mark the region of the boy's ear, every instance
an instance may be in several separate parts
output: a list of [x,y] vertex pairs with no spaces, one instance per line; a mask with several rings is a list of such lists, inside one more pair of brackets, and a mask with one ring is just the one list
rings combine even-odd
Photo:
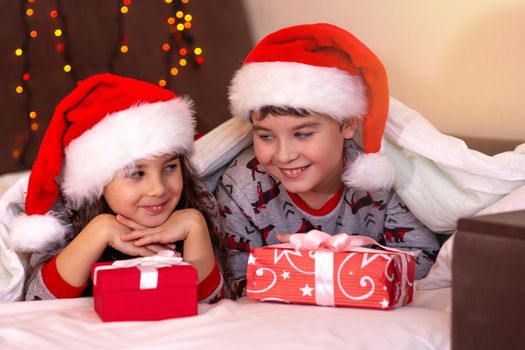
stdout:
[[360,122],[360,118],[354,117],[352,118],[348,118],[343,121],[342,125],[342,129],[343,137],[346,139],[350,139],[353,137],[356,130]]

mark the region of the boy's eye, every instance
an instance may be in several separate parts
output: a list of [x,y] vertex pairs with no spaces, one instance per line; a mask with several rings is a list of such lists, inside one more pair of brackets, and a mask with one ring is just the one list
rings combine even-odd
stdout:
[[263,141],[270,141],[274,138],[273,137],[272,135],[260,134],[256,136],[258,137],[258,138]]
[[296,138],[300,139],[304,139],[309,137],[313,135],[313,132],[296,132],[295,135]]

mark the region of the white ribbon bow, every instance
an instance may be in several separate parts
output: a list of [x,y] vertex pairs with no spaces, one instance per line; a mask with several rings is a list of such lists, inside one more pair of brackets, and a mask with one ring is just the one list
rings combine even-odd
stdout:
[[131,259],[114,261],[111,265],[103,265],[95,267],[93,277],[93,284],[96,285],[97,281],[97,275],[98,271],[122,268],[129,268],[136,267],[141,271],[140,278],[140,289],[153,289],[157,288],[158,282],[158,268],[168,267],[178,265],[187,265],[189,264],[183,261],[182,257],[176,256],[174,251],[170,250],[163,250],[152,256],[135,258]]

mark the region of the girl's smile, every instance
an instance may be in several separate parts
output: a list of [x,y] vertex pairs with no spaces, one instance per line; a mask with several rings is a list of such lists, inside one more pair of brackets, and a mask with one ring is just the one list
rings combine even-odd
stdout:
[[163,212],[164,210],[167,206],[168,201],[166,201],[164,202],[159,204],[153,205],[144,205],[141,207],[153,215],[157,215]]
[[179,158],[171,155],[166,155],[138,161],[131,170],[115,177],[104,189],[104,196],[108,204],[115,213],[120,214],[146,227],[155,227],[165,222],[177,206],[182,192],[183,184],[181,167]]

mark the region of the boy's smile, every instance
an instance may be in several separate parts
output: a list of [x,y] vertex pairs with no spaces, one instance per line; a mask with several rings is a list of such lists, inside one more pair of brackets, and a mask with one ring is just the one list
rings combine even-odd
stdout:
[[155,227],[167,220],[178,204],[181,194],[183,184],[180,160],[170,155],[165,155],[160,157],[138,161],[133,169],[115,177],[104,189],[104,196],[108,204],[115,213],[120,214],[146,227]]
[[315,209],[320,207],[337,192],[341,183],[341,176],[343,169],[343,150],[344,138],[352,138],[356,123],[352,122],[340,124],[335,120],[325,115],[313,114],[301,117],[295,116],[277,116],[269,115],[261,120],[256,113],[252,119],[254,134],[253,142],[255,154],[258,160],[271,175],[280,180],[287,191],[298,194],[308,205]]
[[302,167],[286,169],[286,168],[281,169],[281,170],[285,177],[286,176],[292,178],[296,178],[302,175],[304,171],[308,168],[308,166],[304,166]]

